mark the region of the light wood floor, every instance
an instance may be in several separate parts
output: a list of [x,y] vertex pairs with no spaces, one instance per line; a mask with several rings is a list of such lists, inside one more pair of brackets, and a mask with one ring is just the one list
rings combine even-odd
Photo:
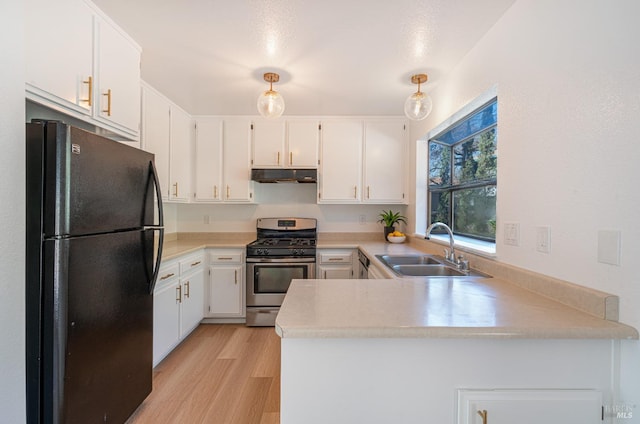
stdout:
[[280,424],[280,338],[276,335],[273,327],[248,327],[231,324],[220,325],[202,324],[154,369],[153,391],[125,424],[167,424],[172,423],[196,424],[200,423],[215,424]]

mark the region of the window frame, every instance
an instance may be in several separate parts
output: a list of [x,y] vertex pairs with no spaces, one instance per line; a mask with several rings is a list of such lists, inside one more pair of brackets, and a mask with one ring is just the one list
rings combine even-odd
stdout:
[[[474,115],[493,102],[499,107],[499,101],[497,93],[497,86],[493,86],[475,99],[438,125],[418,140],[416,155],[416,208],[416,217],[424,217],[416,223],[416,235],[426,236],[426,228],[430,224],[431,214],[431,188],[429,184],[429,142]],[[496,254],[496,239],[489,239],[476,236],[469,237],[465,234],[456,233],[456,244],[483,255],[492,256]],[[464,183],[449,192],[457,191],[464,188],[493,186],[497,191],[497,168],[496,177],[489,180],[483,180],[479,182]],[[477,131],[454,143],[454,146],[469,140],[481,133],[497,128],[497,116],[496,122]],[[448,237],[433,233],[430,238],[437,240],[448,241]],[[445,146],[454,149],[446,143],[439,143]],[[456,160],[452,154],[450,161]],[[496,198],[496,216],[498,202]],[[453,164],[450,169],[453,173]],[[450,215],[453,208],[450,206]],[[449,190],[438,190],[445,192]]]

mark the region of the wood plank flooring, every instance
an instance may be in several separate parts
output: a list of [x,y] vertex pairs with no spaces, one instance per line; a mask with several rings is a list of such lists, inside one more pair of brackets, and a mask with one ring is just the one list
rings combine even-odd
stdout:
[[202,423],[213,424],[280,424],[280,338],[276,335],[273,327],[249,327],[233,324],[202,324],[154,369],[153,392],[128,420],[126,424],[171,424],[175,423],[194,424]]

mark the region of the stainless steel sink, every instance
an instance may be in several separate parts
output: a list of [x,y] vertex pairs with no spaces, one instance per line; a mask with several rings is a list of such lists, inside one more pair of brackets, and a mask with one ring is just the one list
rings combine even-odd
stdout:
[[397,275],[401,277],[480,277],[489,278],[492,276],[473,270],[459,270],[454,264],[447,262],[444,258],[433,255],[411,254],[405,255],[376,255],[377,258]]
[[441,262],[437,260],[431,256],[425,255],[377,255],[378,258],[388,265],[430,265],[428,264],[437,265],[441,265]]

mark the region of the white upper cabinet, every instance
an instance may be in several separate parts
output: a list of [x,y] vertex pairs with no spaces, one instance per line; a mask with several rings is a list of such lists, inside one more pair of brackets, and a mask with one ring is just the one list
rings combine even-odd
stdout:
[[170,150],[169,173],[170,179],[169,196],[169,200],[176,202],[188,202],[190,198],[191,151],[193,128],[191,116],[176,106],[171,105]]
[[[27,97],[40,102],[46,102],[58,109],[68,109],[89,117],[92,112],[91,92],[93,81],[93,11],[81,0],[66,0],[53,2],[49,0],[26,0],[25,5],[25,35],[26,85]],[[54,26],[56,30],[49,30]]]
[[321,133],[321,152],[318,191],[318,203],[359,203],[361,191],[363,128],[362,120],[329,120],[322,122]]
[[141,132],[142,149],[155,154],[155,166],[158,174],[163,200],[168,200],[169,196],[169,171],[170,149],[170,126],[171,104],[166,98],[150,87],[143,84],[142,89],[142,125]]
[[251,153],[250,142],[251,136],[250,121],[244,118],[224,119],[223,136],[223,176],[224,186],[223,197],[225,201],[232,202],[251,202],[253,199],[250,161]]
[[320,136],[319,121],[314,119],[287,120],[287,147],[286,162],[287,166],[295,168],[317,168],[318,164],[319,138]]
[[94,125],[127,139],[138,140],[140,129],[140,47],[90,1],[76,0],[60,0],[55,2],[40,0],[27,0],[25,10],[26,97],[30,100]]
[[285,145],[285,120],[254,119],[252,125],[252,166],[255,168],[274,168],[283,167],[286,161],[284,149]]
[[318,156],[319,126],[318,120],[306,119],[277,120],[261,119],[254,119],[252,135],[252,168],[316,168]]
[[222,172],[223,164],[222,160],[223,144],[223,120],[220,118],[206,117],[197,119],[196,126],[194,161],[195,168],[194,183],[194,200],[197,202],[219,202],[223,200],[223,187]]
[[405,203],[405,188],[407,173],[407,150],[408,146],[406,134],[406,126],[404,120],[378,120],[365,122],[364,147],[363,202],[370,203]]
[[97,41],[97,74],[95,94],[97,98],[95,103],[98,107],[96,118],[105,123],[113,125],[133,134],[138,134],[140,122],[140,51],[121,30],[102,17],[97,17],[96,33]]

